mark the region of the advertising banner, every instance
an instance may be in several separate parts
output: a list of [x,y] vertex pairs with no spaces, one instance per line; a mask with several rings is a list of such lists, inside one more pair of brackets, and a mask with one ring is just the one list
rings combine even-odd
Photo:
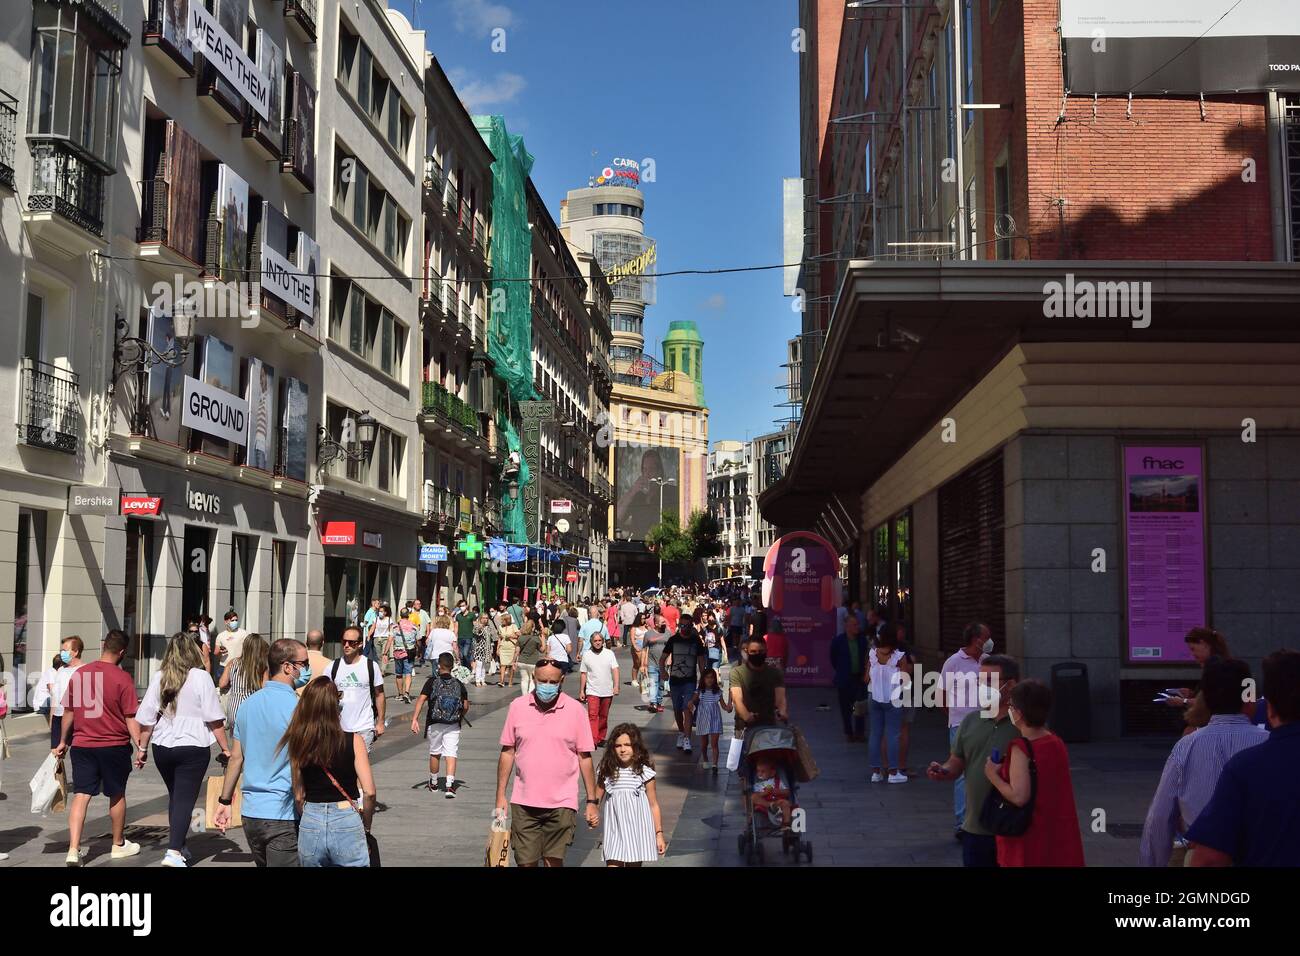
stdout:
[[356,523],[351,521],[327,521],[321,529],[321,541],[323,545],[354,545],[356,541]]
[[196,51],[204,56],[264,121],[270,116],[271,90],[267,78],[245,52],[229,30],[239,30],[238,24],[247,20],[247,7],[232,0],[221,0],[219,15],[228,21],[225,26],[199,2],[191,2],[189,10],[188,33]]
[[247,443],[248,406],[246,401],[222,389],[214,387],[200,380],[186,376],[184,382],[184,399],[182,425],[241,446]]
[[250,280],[248,265],[249,188],[247,182],[223,163],[218,171],[218,211],[222,225],[220,257],[220,267],[224,280],[231,282],[246,282]]
[[[679,450],[675,448],[620,447],[615,450],[615,511],[616,537],[621,540],[644,540],[650,529],[660,522],[662,515],[679,515]],[[654,479],[668,479],[662,485]]]
[[421,544],[419,552],[419,561],[429,563],[441,563],[448,561],[448,550],[446,546],[433,544]]
[[1300,89],[1300,22],[1294,0],[1255,0],[1234,4],[1216,0],[1061,0],[1061,25],[1065,54],[1065,86],[1072,94],[1187,94]]
[[124,495],[121,499],[121,514],[129,516],[143,515],[156,516],[160,514],[162,509],[162,498],[157,496],[137,495]]
[[267,130],[273,143],[282,150],[283,132],[285,57],[283,51],[266,29],[258,29],[257,36],[258,69],[268,83],[268,101]]
[[303,231],[299,231],[297,240],[296,259],[300,277],[310,284],[313,307],[311,311],[303,311],[299,317],[300,327],[309,333],[315,335],[315,330],[319,327],[320,311],[320,299],[316,292],[321,260],[321,252],[319,244]]
[[300,482],[306,482],[307,473],[308,441],[308,384],[290,376],[282,383],[282,425],[283,431],[285,476]]
[[303,274],[301,270],[269,242],[264,241],[261,246],[260,282],[263,290],[275,296],[307,316],[313,316],[315,308],[314,299],[315,281]]
[[1193,660],[1184,639],[1190,628],[1207,625],[1205,550],[1205,502],[1202,453],[1200,446],[1126,446],[1124,450],[1124,475],[1127,588],[1128,662],[1184,662]]
[[812,532],[794,532],[777,539],[768,551],[764,563],[763,602],[770,616],[781,621],[787,645],[785,655],[785,683],[790,686],[830,686],[833,676],[830,660],[830,644],[835,634],[836,610],[840,600],[839,556],[831,544]]
[[572,513],[573,507],[572,501],[568,499],[557,499],[550,501],[550,511],[552,515],[561,514],[568,514]]
[[249,411],[249,431],[245,463],[264,471],[271,471],[274,464],[274,436],[273,432],[275,388],[275,371],[270,365],[258,358],[251,357],[247,360],[245,397]]
[[[146,383],[149,419],[153,436],[156,440],[176,445],[180,444],[181,415],[180,410],[183,373],[180,367],[161,361],[148,369]],[[151,346],[161,354],[174,355],[177,344],[173,316],[154,303],[149,313],[147,337]]]

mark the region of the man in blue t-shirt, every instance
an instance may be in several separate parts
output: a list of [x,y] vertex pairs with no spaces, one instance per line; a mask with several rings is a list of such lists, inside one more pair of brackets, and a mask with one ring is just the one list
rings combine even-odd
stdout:
[[589,645],[592,635],[601,634],[606,646],[611,639],[603,618],[603,615],[598,607],[592,606],[588,611],[588,620],[582,624],[578,631],[579,648],[578,656],[579,661]]
[[1186,833],[1193,848],[1189,866],[1300,867],[1300,650],[1278,650],[1263,661],[1263,688],[1271,730],[1267,741],[1236,753],[1224,766],[1210,801]]

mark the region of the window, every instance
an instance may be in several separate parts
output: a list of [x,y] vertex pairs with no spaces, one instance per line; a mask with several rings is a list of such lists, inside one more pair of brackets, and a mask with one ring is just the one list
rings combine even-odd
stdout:
[[272,585],[270,593],[271,613],[271,641],[286,637],[284,616],[288,601],[289,586],[294,552],[293,542],[275,540],[272,544]]
[[945,59],[944,90],[947,148],[946,153],[947,159],[956,159],[956,140],[957,118],[954,111],[955,106],[953,102],[954,72],[954,36],[953,23],[950,17],[944,27],[944,55]]
[[[963,99],[966,104],[975,103],[975,86],[973,28],[973,0],[962,0],[963,64],[964,71],[963,86]],[[973,122],[973,111],[964,109],[964,129],[969,130]]]
[[350,30],[344,21],[340,18],[339,31],[339,50],[338,55],[339,65],[338,78],[350,89],[354,88],[354,79],[360,41],[358,36]]
[[248,596],[252,585],[256,544],[255,538],[237,534],[232,536],[230,563],[230,578],[229,607],[234,609],[242,619],[247,619]]
[[346,340],[345,331],[348,321],[349,302],[352,285],[351,280],[333,273],[331,280],[329,329],[328,334],[332,340],[342,342]]
[[209,528],[187,525],[184,529],[184,552],[182,556],[182,594],[181,621],[187,621],[200,613],[219,618],[210,611],[209,582],[213,531]]

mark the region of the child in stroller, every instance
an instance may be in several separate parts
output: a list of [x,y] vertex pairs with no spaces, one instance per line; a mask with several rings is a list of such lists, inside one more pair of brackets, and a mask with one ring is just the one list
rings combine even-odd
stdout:
[[812,860],[812,844],[801,838],[802,826],[795,826],[798,803],[797,792],[798,752],[793,731],[788,727],[767,725],[748,728],[744,743],[740,767],[747,824],[738,841],[739,853],[750,863],[763,860],[763,838],[780,836],[784,854],[793,853],[797,861],[801,854]]

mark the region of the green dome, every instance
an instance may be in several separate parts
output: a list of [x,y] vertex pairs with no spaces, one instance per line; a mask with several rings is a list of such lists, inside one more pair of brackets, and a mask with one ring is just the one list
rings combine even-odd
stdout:
[[692,380],[695,386],[695,399],[698,405],[704,406],[702,370],[703,339],[694,321],[681,320],[671,322],[667,333],[661,343],[663,351],[663,362],[666,369],[683,373]]
[[668,333],[662,341],[666,343],[670,342],[695,343],[704,343],[695,322],[690,320],[671,321]]

